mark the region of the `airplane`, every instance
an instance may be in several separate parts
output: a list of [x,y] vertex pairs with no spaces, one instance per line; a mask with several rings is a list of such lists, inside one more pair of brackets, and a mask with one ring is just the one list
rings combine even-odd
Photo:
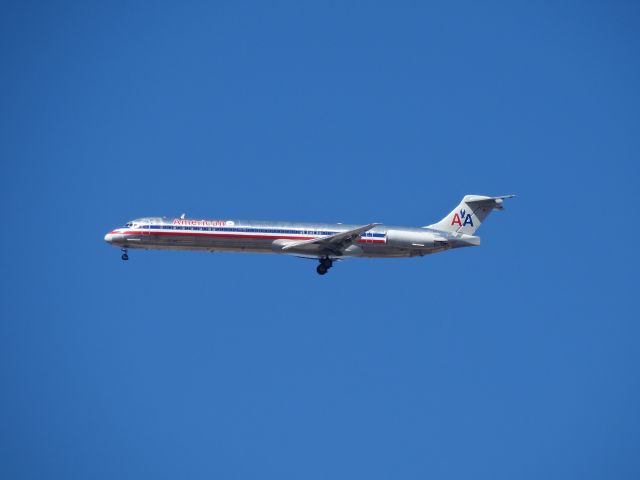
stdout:
[[438,222],[424,227],[407,227],[389,226],[378,223],[359,225],[232,220],[228,219],[188,219],[183,213],[179,218],[145,217],[130,221],[123,227],[112,230],[104,238],[107,243],[121,248],[123,260],[128,260],[128,249],[195,250],[215,252],[220,251],[269,253],[286,254],[318,260],[317,273],[324,276],[333,265],[334,261],[349,257],[393,258],[422,256],[456,248],[480,245],[480,237],[473,235],[481,224],[494,209],[503,210],[503,201],[516,195],[495,196],[466,195],[455,209]]

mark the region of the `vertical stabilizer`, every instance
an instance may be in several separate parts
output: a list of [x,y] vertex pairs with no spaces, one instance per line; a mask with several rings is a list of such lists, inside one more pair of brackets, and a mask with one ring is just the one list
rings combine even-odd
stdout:
[[479,228],[481,224],[494,209],[503,209],[502,205],[505,199],[513,198],[515,195],[500,196],[496,197],[473,195],[466,195],[462,200],[458,206],[439,222],[428,226],[427,228],[433,228],[441,231],[461,233],[471,235]]

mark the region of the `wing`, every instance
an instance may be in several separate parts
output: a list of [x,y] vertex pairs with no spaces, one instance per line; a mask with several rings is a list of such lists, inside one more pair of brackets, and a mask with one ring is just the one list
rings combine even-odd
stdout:
[[282,251],[291,250],[298,252],[306,252],[314,254],[324,254],[342,255],[343,251],[354,243],[359,237],[363,233],[381,224],[379,223],[372,223],[367,225],[326,237],[289,243],[282,247]]

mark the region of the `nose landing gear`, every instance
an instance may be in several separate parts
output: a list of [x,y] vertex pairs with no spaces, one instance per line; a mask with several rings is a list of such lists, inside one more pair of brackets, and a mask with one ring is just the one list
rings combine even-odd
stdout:
[[129,259],[127,251],[128,250],[123,248],[123,249],[120,250],[123,252],[121,257],[123,261],[127,261]]
[[319,275],[325,275],[330,268],[332,267],[333,263],[333,262],[330,258],[326,257],[327,258],[320,259],[320,263],[318,266],[316,270]]

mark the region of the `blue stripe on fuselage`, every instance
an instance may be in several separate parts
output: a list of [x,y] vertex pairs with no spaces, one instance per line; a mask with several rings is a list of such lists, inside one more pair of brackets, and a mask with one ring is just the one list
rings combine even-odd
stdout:
[[[227,232],[246,233],[286,234],[325,236],[329,236],[337,234],[342,232],[335,231],[280,229],[269,228],[247,227],[199,227],[172,225],[143,225],[139,228],[150,230],[158,230],[197,231]],[[385,233],[365,232],[359,236],[365,238],[385,238]]]

